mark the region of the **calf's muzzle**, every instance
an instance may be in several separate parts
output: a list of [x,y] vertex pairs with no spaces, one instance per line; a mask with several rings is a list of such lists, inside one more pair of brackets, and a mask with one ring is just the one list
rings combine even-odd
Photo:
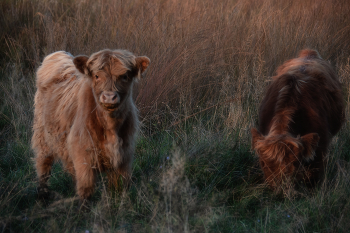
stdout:
[[109,91],[104,91],[100,96],[100,101],[103,106],[109,109],[112,108],[116,108],[120,101],[120,100],[119,96],[117,92]]

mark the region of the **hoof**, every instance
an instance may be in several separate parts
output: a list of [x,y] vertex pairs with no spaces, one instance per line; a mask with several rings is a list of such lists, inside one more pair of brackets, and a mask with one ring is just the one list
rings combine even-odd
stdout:
[[45,200],[49,198],[50,194],[49,190],[47,185],[43,186],[41,186],[37,187],[37,191],[38,197],[39,199],[43,199]]

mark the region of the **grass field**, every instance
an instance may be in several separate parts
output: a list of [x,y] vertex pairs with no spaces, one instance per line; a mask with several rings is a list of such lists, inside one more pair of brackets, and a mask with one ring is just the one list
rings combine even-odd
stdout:
[[[350,232],[350,126],[348,120],[333,141],[330,149],[325,180],[314,190],[301,190],[298,196],[275,195],[263,182],[263,175],[250,144],[250,128],[257,125],[257,110],[265,89],[278,66],[288,59],[295,57],[301,49],[310,48],[318,50],[322,57],[333,65],[343,85],[347,120],[349,115],[350,61],[350,5],[347,0],[296,0],[292,1],[260,0],[150,0],[0,0],[0,232],[295,232]],[[36,175],[32,160],[34,155],[30,147],[33,115],[33,99],[35,92],[35,72],[45,55],[62,49],[74,55],[89,54],[105,48],[127,49],[138,55],[147,55],[151,60],[151,64],[136,88],[135,100],[140,112],[141,130],[137,141],[131,189],[127,192],[113,193],[106,188],[105,174],[99,176],[90,211],[80,211],[72,180],[59,163],[55,163],[50,181],[51,199],[45,205],[36,198]]]

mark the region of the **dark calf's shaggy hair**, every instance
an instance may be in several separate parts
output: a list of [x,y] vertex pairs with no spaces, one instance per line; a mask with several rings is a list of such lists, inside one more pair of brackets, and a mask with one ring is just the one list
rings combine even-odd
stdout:
[[32,147],[35,153],[35,162],[39,183],[38,191],[41,196],[47,195],[47,183],[54,160],[58,159],[62,161],[65,167],[75,180],[77,193],[82,200],[87,199],[92,195],[95,183],[96,173],[106,171],[111,184],[117,185],[118,177],[122,177],[126,186],[131,176],[131,164],[133,159],[135,136],[139,125],[136,108],[132,98],[133,83],[147,67],[150,61],[147,57],[136,57],[130,52],[123,50],[103,50],[88,56],[73,57],[69,54],[62,51],[56,52],[47,56],[37,71],[34,120],[32,143]]
[[344,120],[344,105],[340,82],[329,63],[323,60],[315,50],[304,50],[300,52],[299,57],[286,62],[277,69],[277,74],[268,88],[259,109],[259,131],[252,127],[252,147],[256,151],[267,182],[271,187],[278,188],[282,182],[295,178],[302,179],[308,184],[312,186],[320,180],[324,172],[324,161],[327,150],[333,136],[339,131]]

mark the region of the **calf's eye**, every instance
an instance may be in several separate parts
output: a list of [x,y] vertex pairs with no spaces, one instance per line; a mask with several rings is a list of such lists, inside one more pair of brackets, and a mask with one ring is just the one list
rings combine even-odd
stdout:
[[122,82],[127,82],[128,80],[128,76],[126,75],[122,75],[121,77],[120,75],[120,80],[124,81]]
[[96,80],[100,77],[97,75],[95,75]]

